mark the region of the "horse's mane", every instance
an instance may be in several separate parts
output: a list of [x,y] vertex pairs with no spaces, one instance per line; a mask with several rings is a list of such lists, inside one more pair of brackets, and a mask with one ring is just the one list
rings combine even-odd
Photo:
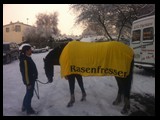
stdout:
[[47,61],[58,60],[59,62],[59,58],[61,54],[61,52],[62,52],[64,48],[68,43],[61,43],[61,44],[57,46],[52,50],[49,52],[45,58]]

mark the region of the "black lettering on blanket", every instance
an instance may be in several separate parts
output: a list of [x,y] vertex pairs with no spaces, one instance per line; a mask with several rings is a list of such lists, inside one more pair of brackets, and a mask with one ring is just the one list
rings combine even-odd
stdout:
[[86,73],[96,73],[94,74],[99,73],[101,73],[105,75],[111,75],[115,76],[124,77],[125,79],[127,72],[119,71],[115,70],[117,69],[107,68],[103,68],[100,66],[99,66],[96,68],[92,68],[86,67],[88,68],[84,67],[79,67],[72,65],[70,67],[71,72]]

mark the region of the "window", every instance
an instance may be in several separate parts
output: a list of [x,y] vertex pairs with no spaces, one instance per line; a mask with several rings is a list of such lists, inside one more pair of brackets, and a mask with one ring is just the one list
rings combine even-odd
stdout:
[[139,41],[140,41],[141,33],[141,31],[139,30],[135,30],[134,32],[133,30],[132,37],[132,42]]
[[22,36],[22,41],[26,41],[24,39],[24,36]]
[[143,29],[143,40],[153,40],[153,27],[151,27]]
[[6,28],[6,32],[9,32],[9,28]]
[[21,32],[21,26],[20,25],[16,25],[15,28],[15,32]]
[[9,45],[7,44],[3,44],[3,51],[8,51],[9,49]]

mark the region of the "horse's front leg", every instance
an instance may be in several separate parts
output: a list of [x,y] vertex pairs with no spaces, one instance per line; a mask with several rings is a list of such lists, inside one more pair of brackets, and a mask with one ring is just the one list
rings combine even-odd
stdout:
[[73,106],[73,105],[75,101],[75,96],[73,95],[72,94],[69,102],[68,101],[67,107],[69,107]]
[[86,93],[82,93],[82,96],[81,101],[86,101]]
[[64,78],[68,79],[69,86],[70,90],[70,100],[67,105],[67,107],[69,107],[73,106],[73,105],[75,101],[74,91],[75,85],[75,79],[73,75],[70,75]]
[[77,80],[82,93],[82,96],[81,101],[85,101],[86,100],[86,96],[87,96],[84,88],[82,76],[78,74],[75,75]]

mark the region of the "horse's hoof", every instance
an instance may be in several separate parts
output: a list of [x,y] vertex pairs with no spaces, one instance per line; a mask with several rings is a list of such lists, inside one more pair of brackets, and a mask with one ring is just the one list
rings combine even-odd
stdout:
[[86,101],[86,98],[81,98],[81,101]]
[[118,105],[122,102],[120,101],[115,101],[111,104],[116,105]]
[[83,93],[82,96],[81,101],[86,101],[86,95],[87,97],[86,93]]
[[130,110],[130,105],[125,106],[121,111],[121,114],[128,114],[129,108]]
[[72,107],[73,105],[73,103],[69,103],[68,102],[67,107]]
[[121,112],[121,114],[128,114],[128,109],[122,109]]
[[70,101],[67,105],[67,107],[72,107],[74,102],[75,101]]

